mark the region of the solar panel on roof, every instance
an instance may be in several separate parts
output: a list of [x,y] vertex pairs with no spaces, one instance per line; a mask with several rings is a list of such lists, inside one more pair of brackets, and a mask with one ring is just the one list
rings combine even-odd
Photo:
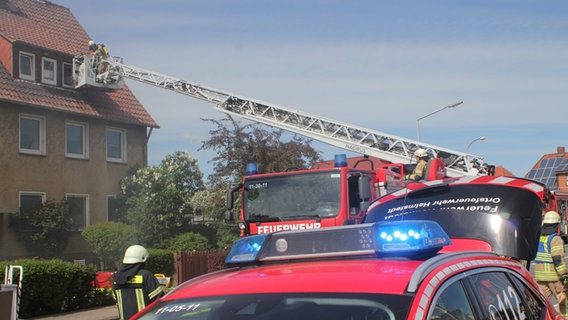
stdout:
[[567,171],[568,169],[568,159],[563,159],[563,161],[558,165],[556,170],[559,171]]
[[538,167],[534,168],[527,174],[527,178],[540,182],[546,185],[549,189],[553,189],[556,182],[556,172],[562,170],[568,170],[568,159],[560,158],[547,158],[541,160]]

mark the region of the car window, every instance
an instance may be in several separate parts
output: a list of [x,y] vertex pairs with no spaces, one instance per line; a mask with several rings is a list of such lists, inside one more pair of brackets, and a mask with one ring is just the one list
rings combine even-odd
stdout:
[[511,276],[512,282],[514,282],[519,290],[519,294],[527,309],[529,315],[529,319],[536,319],[541,320],[546,317],[546,305],[544,301],[542,301],[535,292],[536,289],[531,287],[522,281],[515,277]]
[[503,272],[486,272],[473,275],[469,277],[472,282],[475,291],[481,306],[481,311],[484,312],[484,318],[491,319],[529,319],[531,318],[524,305],[522,296],[518,291],[515,286]]
[[430,319],[439,320],[473,320],[474,318],[473,312],[466,294],[462,285],[461,281],[455,281],[443,290],[439,295],[435,304],[435,306]]

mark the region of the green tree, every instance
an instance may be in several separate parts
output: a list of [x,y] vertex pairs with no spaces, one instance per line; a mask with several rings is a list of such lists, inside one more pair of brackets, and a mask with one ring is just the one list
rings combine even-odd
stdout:
[[194,220],[208,220],[221,221],[225,219],[226,205],[226,199],[227,193],[226,188],[221,185],[217,185],[215,186],[211,186],[204,190],[196,192],[192,197],[190,202],[195,212],[195,216]]
[[237,226],[233,224],[230,225],[223,221],[215,222],[213,227],[216,229],[216,242],[217,248],[223,250],[227,250],[233,247],[233,246],[239,238],[239,230]]
[[167,155],[159,165],[140,168],[120,181],[127,210],[126,218],[128,223],[135,227],[138,238],[142,244],[149,246],[163,243],[169,238],[183,232],[193,212],[190,201],[192,196],[198,191],[204,189],[203,176],[197,164],[197,160],[189,156],[188,152],[178,151],[173,154]]
[[26,248],[34,255],[49,258],[54,258],[59,256],[65,249],[73,227],[71,219],[69,215],[69,209],[66,201],[57,202],[52,200],[49,200],[38,208],[27,212],[21,212],[17,226],[18,232],[18,236]]
[[81,235],[90,246],[95,254],[99,257],[101,264],[101,270],[106,270],[109,268],[116,269],[127,247],[137,243],[134,227],[118,222],[103,222],[91,225],[85,228]]
[[278,129],[270,131],[264,130],[257,124],[251,124],[243,125],[228,115],[221,120],[209,119],[203,119],[216,125],[216,129],[210,130],[210,138],[203,143],[199,150],[214,150],[216,154],[211,161],[214,165],[214,173],[207,178],[212,185],[226,185],[240,181],[245,173],[246,163],[258,163],[260,173],[284,171],[291,169],[304,169],[310,167],[314,162],[321,161],[321,154],[310,145],[312,140],[295,134],[289,141],[283,141],[284,131]]
[[204,251],[212,249],[208,242],[208,239],[202,235],[195,233],[191,232],[187,232],[176,236],[168,241],[167,249],[175,252],[179,252]]

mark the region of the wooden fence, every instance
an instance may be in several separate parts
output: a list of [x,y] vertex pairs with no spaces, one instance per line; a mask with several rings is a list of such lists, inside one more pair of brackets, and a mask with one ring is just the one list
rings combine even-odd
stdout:
[[174,281],[174,285],[206,273],[222,269],[226,267],[224,261],[229,251],[218,252],[214,251],[195,251],[193,252],[179,252],[175,253],[176,265],[176,274],[172,280]]

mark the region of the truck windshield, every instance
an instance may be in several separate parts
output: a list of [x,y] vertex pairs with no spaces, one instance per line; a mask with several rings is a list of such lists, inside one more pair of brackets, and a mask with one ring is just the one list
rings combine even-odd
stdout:
[[401,295],[369,294],[309,293],[275,293],[273,294],[257,294],[235,295],[177,300],[164,300],[144,312],[139,319],[150,320],[176,320],[180,319],[191,320],[284,320],[295,319],[364,320],[393,320],[406,318],[412,297]]
[[319,218],[332,217],[337,215],[340,207],[341,189],[341,173],[338,169],[329,171],[307,172],[291,174],[283,174],[266,177],[248,177],[245,182],[244,201],[244,220],[267,221],[281,221],[311,217]]

